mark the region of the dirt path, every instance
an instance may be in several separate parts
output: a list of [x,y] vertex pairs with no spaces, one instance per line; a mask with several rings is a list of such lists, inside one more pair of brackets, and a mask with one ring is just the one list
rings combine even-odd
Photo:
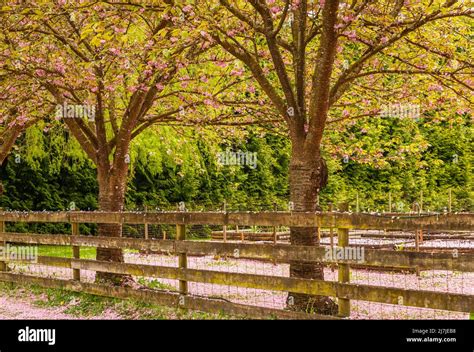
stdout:
[[0,296],[0,319],[32,319],[30,320],[39,319],[75,319],[71,316],[63,313],[62,314],[61,309],[55,308],[43,308],[37,307],[33,305],[29,302],[25,300],[17,298]]
[[[20,320],[56,320],[61,319],[70,320],[85,319],[83,318],[79,318],[63,312],[63,308],[46,308],[38,307],[25,299],[14,297],[0,296],[0,320],[7,320],[11,319]],[[104,319],[118,319],[118,315],[106,313],[100,316],[88,318],[89,319],[99,320]]]

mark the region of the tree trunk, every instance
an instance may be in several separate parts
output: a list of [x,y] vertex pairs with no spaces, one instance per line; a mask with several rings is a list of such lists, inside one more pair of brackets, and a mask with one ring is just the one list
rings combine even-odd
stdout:
[[[317,196],[320,191],[327,183],[327,167],[323,158],[319,155],[298,154],[297,152],[293,151],[290,167],[290,198],[294,205],[294,211],[299,212],[314,212],[320,210],[317,204]],[[289,292],[287,304],[288,309],[330,315],[337,313],[337,305],[331,298],[323,296],[316,296]],[[324,280],[323,263],[290,262],[290,277],[310,279]],[[316,227],[290,227],[290,240],[292,245],[319,246]]]
[[[110,173],[104,172],[98,169],[99,193],[99,211],[109,211],[114,212],[123,211],[124,207],[126,181],[120,181],[124,184],[119,184],[116,177]],[[122,249],[101,248],[97,248],[96,260],[100,261],[117,262],[122,263],[124,260]],[[126,275],[113,274],[102,272],[97,272],[96,281],[100,283],[104,283],[116,285],[123,285],[130,280],[130,276]],[[122,237],[122,225],[110,224],[98,224],[99,236],[104,237]]]

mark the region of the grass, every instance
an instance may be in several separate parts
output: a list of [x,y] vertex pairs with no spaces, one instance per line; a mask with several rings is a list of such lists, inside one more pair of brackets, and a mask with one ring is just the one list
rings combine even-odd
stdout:
[[[41,256],[62,257],[65,258],[72,258],[73,254],[72,247],[68,246],[53,246],[46,245],[38,247],[38,255]],[[80,255],[81,259],[96,259],[96,247],[80,247]],[[124,250],[125,253],[138,253],[138,251],[134,250]]]
[[175,287],[171,285],[165,284],[155,279],[151,279],[139,278],[138,281],[139,284],[147,287],[151,289],[157,290],[176,291],[177,291],[176,287]]
[[[90,317],[99,316],[105,312],[110,306],[113,301],[107,298],[62,290],[50,289],[46,289],[42,294],[38,295],[38,299],[34,300],[33,304],[39,307],[47,308],[58,307],[64,307],[64,313],[77,317]],[[41,288],[36,288],[41,292]]]
[[40,287],[36,285],[20,285],[0,282],[0,294],[15,298],[27,300],[34,306],[44,308],[62,308],[62,313],[70,315],[73,317],[85,319],[89,318],[98,317],[107,314],[106,316],[117,316],[122,319],[145,320],[219,320],[237,319],[238,318],[223,314],[212,314],[208,313],[161,306],[155,304],[133,300],[122,300],[114,298],[104,297],[84,293],[80,293],[57,289],[49,289]]
[[[68,258],[72,258],[73,254],[72,247],[66,246],[39,246],[38,251],[38,255],[42,256],[61,257]],[[80,247],[80,254],[81,258],[86,259],[95,259],[96,255],[96,249],[92,247]]]

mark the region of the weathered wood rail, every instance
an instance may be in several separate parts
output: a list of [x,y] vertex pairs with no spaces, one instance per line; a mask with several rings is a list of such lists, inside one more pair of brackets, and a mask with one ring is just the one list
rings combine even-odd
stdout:
[[[259,232],[241,231],[243,230],[236,231],[232,231],[226,230],[226,240],[255,241],[272,241],[285,239],[289,239],[290,235],[290,231],[276,232]],[[224,240],[224,231],[212,231],[211,235],[211,239],[216,240]]]
[[436,214],[416,216],[410,215],[387,216],[382,214],[360,214],[344,212],[329,212],[311,213],[289,212],[237,212],[233,213],[215,212],[162,212],[158,213],[132,212],[0,212],[0,221],[9,222],[32,222],[97,223],[134,224],[173,224],[196,225],[219,225],[228,226],[232,225],[251,226],[317,227],[358,229],[415,230],[424,229],[432,231],[471,231],[474,227],[474,215],[469,213],[449,214]]
[[[39,257],[36,264],[72,269],[72,280],[63,280],[24,275],[8,272],[4,261],[0,263],[0,281],[39,284],[48,287],[62,288],[113,297],[145,299],[156,303],[212,312],[222,311],[233,314],[259,318],[273,316],[283,318],[334,319],[317,315],[236,304],[224,301],[194,297],[188,292],[188,282],[225,285],[266,290],[338,297],[340,304],[339,317],[347,317],[350,313],[350,300],[358,300],[470,313],[474,311],[474,295],[384,287],[349,283],[350,266],[359,262],[347,260],[328,259],[326,249],[322,247],[296,246],[284,244],[259,244],[186,241],[186,225],[203,224],[213,225],[266,226],[323,226],[329,228],[337,228],[341,236],[347,234],[347,229],[387,229],[453,231],[471,231],[474,227],[474,216],[470,214],[449,214],[414,217],[342,213],[194,213],[182,212],[160,213],[120,213],[92,212],[28,213],[0,212],[0,243],[7,242],[41,245],[71,246],[74,250],[73,258]],[[241,259],[261,259],[287,263],[296,261],[337,263],[339,267],[339,282],[301,279],[286,277],[190,269],[186,266],[188,255],[210,255]],[[420,270],[449,270],[463,272],[474,272],[474,254],[453,252],[426,252],[365,249],[364,265],[376,267],[413,268]],[[177,224],[177,240],[162,240],[81,236],[79,230],[79,223],[162,224]],[[124,263],[115,263],[80,259],[79,247],[134,249],[147,252],[165,252],[178,256],[178,267],[169,267]],[[135,291],[128,288],[113,288],[103,285],[81,282],[80,274],[82,270],[176,280],[180,283],[178,292]],[[5,232],[4,222],[68,222],[72,224],[72,235],[63,235],[13,233]],[[348,246],[347,238],[340,237],[339,246]]]
[[[156,252],[165,252],[171,254],[187,253],[189,255],[207,255],[246,259],[264,259],[287,263],[291,261],[314,262],[324,262],[337,263],[337,260],[330,260],[326,258],[326,249],[321,247],[299,246],[284,244],[264,244],[232,243],[189,241],[159,240],[148,240],[129,238],[115,238],[87,236],[53,235],[14,233],[0,233],[0,241],[30,244],[105,248],[117,248]],[[418,267],[424,270],[450,270],[464,272],[474,272],[474,255],[467,253],[459,253],[455,256],[451,253],[380,250],[374,250],[366,249],[365,254],[364,264],[375,266],[386,266],[403,268]]]

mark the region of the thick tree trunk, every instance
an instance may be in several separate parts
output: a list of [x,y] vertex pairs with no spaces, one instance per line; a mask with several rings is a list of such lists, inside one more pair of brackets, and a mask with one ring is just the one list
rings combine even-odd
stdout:
[[[294,151],[292,157],[290,168],[290,196],[294,206],[294,211],[305,212],[313,212],[320,210],[317,204],[317,196],[320,191],[327,183],[327,167],[325,161],[318,155],[298,154]],[[337,305],[331,298],[323,296],[315,296],[290,292],[288,295],[288,308],[292,310],[311,312],[330,315],[337,313]],[[322,263],[290,262],[290,277],[310,279],[324,280],[324,273]],[[309,227],[292,227],[290,230],[290,240],[292,245],[319,246],[317,234],[317,228]]]
[[[99,211],[111,211],[115,212],[119,211],[123,211],[124,207],[125,194],[125,182],[122,181],[124,184],[118,184],[117,178],[98,169],[99,191]],[[100,261],[119,262],[124,262],[123,253],[121,249],[97,248],[97,252],[96,259]],[[96,281],[102,283],[106,283],[116,285],[123,285],[130,280],[130,276],[113,274],[102,272],[97,272]],[[122,225],[108,224],[98,224],[99,236],[108,237],[122,237]]]

